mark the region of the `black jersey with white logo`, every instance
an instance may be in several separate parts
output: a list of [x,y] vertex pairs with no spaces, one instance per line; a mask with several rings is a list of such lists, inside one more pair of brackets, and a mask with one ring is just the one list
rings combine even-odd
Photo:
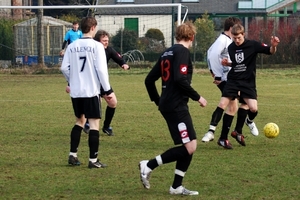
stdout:
[[270,48],[268,45],[253,40],[249,40],[245,39],[245,41],[239,46],[237,46],[234,42],[229,45],[228,48],[229,55],[232,62],[232,67],[228,74],[228,79],[242,80],[255,79],[256,73],[256,61],[257,55],[258,53],[271,54],[270,52]]
[[[181,44],[175,44],[164,52],[160,57],[158,61],[149,73],[145,80],[145,84],[149,95],[151,100],[157,102],[159,98],[159,109],[162,111],[167,112],[183,110],[187,110],[188,108],[187,103],[189,98],[196,101],[200,100],[200,95],[193,89],[191,85],[193,69],[192,63],[189,50]],[[161,95],[160,97],[154,82],[160,78],[161,78]]]

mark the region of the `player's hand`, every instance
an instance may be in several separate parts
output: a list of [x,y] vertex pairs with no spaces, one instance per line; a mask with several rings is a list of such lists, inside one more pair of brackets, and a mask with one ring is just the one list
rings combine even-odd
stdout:
[[199,100],[198,101],[201,107],[205,107],[207,104],[207,103],[206,99],[205,99],[201,96]]
[[67,92],[65,93],[70,93],[70,86],[67,86],[65,90]]
[[123,64],[122,67],[125,71],[126,70],[130,69],[129,65],[125,64]]
[[222,65],[225,66],[231,66],[231,64],[228,60],[227,58],[223,58],[221,62]]
[[63,50],[61,50],[59,54],[60,56],[64,56],[65,51]]
[[218,85],[223,81],[219,80],[214,80],[213,83],[217,85]]
[[113,93],[112,93],[108,95],[104,94],[106,95],[103,95],[103,99],[104,97],[106,101],[110,101],[113,97]]
[[271,46],[276,47],[277,47],[277,46],[280,42],[279,38],[275,36],[271,36]]

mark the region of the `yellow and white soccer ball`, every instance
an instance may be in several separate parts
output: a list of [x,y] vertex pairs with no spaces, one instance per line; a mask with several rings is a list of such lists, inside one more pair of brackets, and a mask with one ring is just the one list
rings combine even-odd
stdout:
[[272,123],[267,123],[264,127],[263,129],[264,133],[267,138],[274,138],[278,136],[279,132],[279,128],[277,124],[270,122]]

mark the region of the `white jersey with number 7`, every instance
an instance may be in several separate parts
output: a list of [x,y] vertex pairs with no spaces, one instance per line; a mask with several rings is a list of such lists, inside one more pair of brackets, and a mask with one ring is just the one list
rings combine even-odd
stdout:
[[96,96],[100,94],[100,85],[103,87],[104,91],[109,91],[111,88],[109,81],[108,71],[105,52],[104,48],[102,44],[96,41],[91,38],[82,38],[75,41],[68,46],[65,52],[61,67],[62,72],[69,84],[71,89],[70,94],[71,98],[88,97],[92,97]]

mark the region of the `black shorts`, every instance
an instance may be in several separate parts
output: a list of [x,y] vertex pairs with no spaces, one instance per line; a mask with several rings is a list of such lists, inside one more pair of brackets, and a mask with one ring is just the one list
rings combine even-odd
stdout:
[[[223,81],[218,85],[217,85],[221,92],[222,95],[223,93],[223,91],[227,82],[228,81]],[[234,100],[237,98],[238,98],[239,102],[239,103],[243,104],[247,104],[246,103],[243,98],[240,98],[239,94],[238,97],[235,97],[231,99]]]
[[196,139],[196,132],[195,132],[191,117],[188,110],[184,110],[186,111],[170,112],[161,112],[161,113],[166,121],[172,138],[175,145],[188,143],[189,142],[195,139]]
[[99,97],[97,96],[93,97],[87,98],[71,98],[73,107],[74,113],[77,118],[80,118],[84,113],[85,117],[86,118],[97,119],[101,119],[101,105],[99,101]]
[[244,99],[245,98],[253,99],[257,99],[257,94],[255,80],[251,81],[243,80],[229,80],[231,81],[227,81],[222,93],[222,97],[228,97]]

